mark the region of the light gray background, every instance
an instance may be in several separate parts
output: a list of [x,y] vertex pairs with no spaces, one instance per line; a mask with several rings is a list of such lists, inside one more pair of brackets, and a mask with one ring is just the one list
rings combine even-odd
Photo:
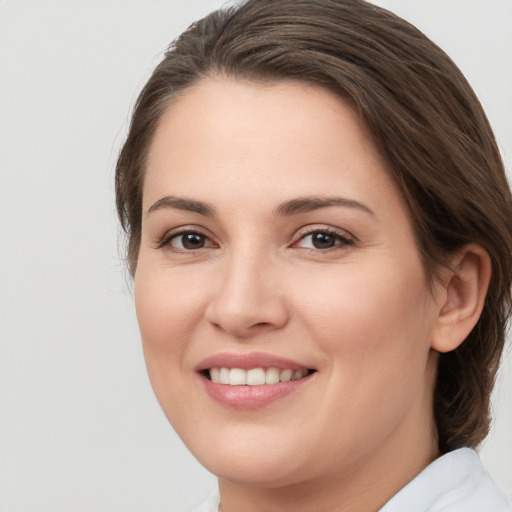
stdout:
[[[222,0],[154,1],[108,0],[104,1],[0,0],[0,443],[0,512],[176,512],[190,509],[207,495],[216,483],[187,452],[168,425],[154,398],[145,371],[132,301],[116,241],[118,232],[113,204],[113,167],[136,95],[169,42],[198,17],[223,4]],[[491,119],[510,170],[512,157],[512,0],[383,0],[378,2],[415,23],[452,56],[472,83]],[[482,452],[484,461],[502,487],[512,494],[512,358],[509,353],[501,374],[500,385],[494,401],[496,424]]]

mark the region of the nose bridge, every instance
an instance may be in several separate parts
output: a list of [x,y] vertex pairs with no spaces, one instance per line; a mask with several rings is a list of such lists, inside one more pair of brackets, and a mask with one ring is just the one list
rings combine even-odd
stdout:
[[240,242],[231,248],[225,258],[223,272],[219,275],[218,284],[207,313],[208,319],[219,328],[237,337],[249,337],[261,332],[279,328],[286,324],[288,317],[286,306],[279,284],[279,265],[268,249],[264,247],[259,247],[255,244]]

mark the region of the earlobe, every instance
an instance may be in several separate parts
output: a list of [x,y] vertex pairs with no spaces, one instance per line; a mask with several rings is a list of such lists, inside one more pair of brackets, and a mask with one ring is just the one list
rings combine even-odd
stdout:
[[432,341],[432,348],[440,352],[448,352],[454,350],[464,341],[478,321],[483,308],[491,276],[491,262],[488,253],[481,246],[474,244],[470,244],[455,253],[451,259],[452,269],[447,269],[442,279],[444,291],[439,308],[437,322]]

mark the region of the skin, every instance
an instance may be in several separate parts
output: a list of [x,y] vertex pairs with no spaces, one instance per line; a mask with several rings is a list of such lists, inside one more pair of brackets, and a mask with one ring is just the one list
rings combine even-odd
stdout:
[[[142,237],[135,281],[136,306],[148,371],[154,391],[171,424],[198,460],[218,477],[223,511],[376,511],[438,455],[432,407],[437,351],[455,347],[480,312],[475,302],[482,294],[482,258],[477,247],[469,258],[463,252],[457,261],[474,278],[470,294],[464,280],[439,279],[430,292],[414,238],[409,212],[380,155],[353,109],[326,89],[301,83],[285,82],[265,85],[208,77],[171,103],[161,120],[150,149],[143,193]],[[233,410],[214,401],[204,390],[195,368],[204,358],[223,352],[246,353],[253,350],[287,358],[318,371],[294,393],[256,410]],[[275,212],[283,203],[303,197],[348,199],[364,206],[338,204],[286,214]],[[166,195],[206,203],[215,210],[215,216],[170,205],[149,209]],[[185,227],[202,235],[203,248],[184,250],[181,236],[170,237]],[[332,232],[333,248],[314,248],[311,232]],[[460,318],[470,318],[463,330]],[[468,297],[476,297],[471,306],[466,303]]]

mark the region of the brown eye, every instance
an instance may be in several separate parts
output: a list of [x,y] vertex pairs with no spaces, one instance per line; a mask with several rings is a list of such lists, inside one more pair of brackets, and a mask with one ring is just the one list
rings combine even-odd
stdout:
[[186,249],[198,249],[204,247],[205,243],[205,237],[199,234],[195,233],[189,233],[187,234],[181,235],[181,240],[182,246]]
[[170,238],[166,245],[170,246],[175,249],[183,251],[187,251],[196,250],[212,246],[212,244],[208,237],[200,233],[196,232],[183,232],[175,235]]
[[335,236],[327,233],[318,232],[311,235],[311,242],[313,246],[317,249],[327,249],[335,246],[337,241]]
[[342,248],[345,246],[353,244],[353,240],[341,234],[328,231],[322,231],[313,231],[302,236],[302,237],[295,246],[299,248],[318,250],[329,250],[337,247]]

